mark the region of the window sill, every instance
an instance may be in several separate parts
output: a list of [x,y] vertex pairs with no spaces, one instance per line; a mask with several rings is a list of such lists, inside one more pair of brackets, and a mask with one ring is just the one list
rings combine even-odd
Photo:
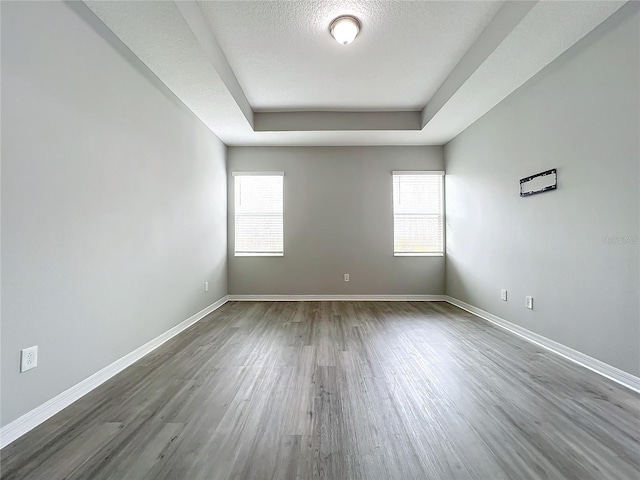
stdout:
[[398,256],[403,257],[409,256],[413,257],[424,256],[443,257],[445,253],[441,252],[418,253],[420,252],[412,253],[410,253],[394,252],[394,256]]
[[285,255],[282,253],[270,253],[266,252],[260,253],[241,253],[235,252],[234,256],[239,257],[281,257]]

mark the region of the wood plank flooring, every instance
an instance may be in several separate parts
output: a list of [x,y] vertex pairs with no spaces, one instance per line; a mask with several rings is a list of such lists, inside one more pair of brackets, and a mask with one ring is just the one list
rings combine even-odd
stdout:
[[640,396],[446,303],[434,302],[230,302],[11,445],[1,451],[1,479],[15,479],[155,479],[329,479],[476,479],[485,480],[514,479],[640,479]]

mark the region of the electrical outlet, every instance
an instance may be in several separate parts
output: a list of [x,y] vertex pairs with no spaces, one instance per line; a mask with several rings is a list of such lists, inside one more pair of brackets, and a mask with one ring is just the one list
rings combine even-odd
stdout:
[[502,289],[501,292],[501,298],[503,301],[507,301],[507,291],[506,289]]
[[525,303],[526,308],[533,310],[533,297],[531,296],[526,296],[525,299],[526,300]]
[[345,282],[349,282],[350,280],[350,276],[347,272],[345,275],[344,273],[344,280]]
[[209,282],[204,282],[204,292],[208,292],[209,288]]
[[21,364],[20,373],[24,372],[34,368],[37,366],[37,362],[38,346],[34,346],[29,348],[21,350]]

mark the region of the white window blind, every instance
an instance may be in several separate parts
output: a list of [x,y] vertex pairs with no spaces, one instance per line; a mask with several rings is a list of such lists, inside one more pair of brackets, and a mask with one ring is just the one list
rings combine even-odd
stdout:
[[235,210],[235,256],[283,256],[283,172],[233,172],[234,180]]
[[393,203],[394,225],[394,255],[400,256],[404,255],[411,256],[443,255],[444,249],[444,233],[443,184],[444,176],[443,172],[419,171],[421,172],[393,172]]

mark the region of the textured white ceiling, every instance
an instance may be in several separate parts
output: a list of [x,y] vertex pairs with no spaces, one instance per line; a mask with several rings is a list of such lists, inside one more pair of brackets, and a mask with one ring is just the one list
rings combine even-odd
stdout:
[[[249,101],[255,111],[290,111],[301,110],[332,111],[421,110],[502,5],[503,1],[405,1],[383,0],[321,1],[261,1],[199,1],[200,6]],[[338,44],[329,34],[329,23],[340,14],[353,14],[363,23],[361,33],[353,43],[346,47]]]
[[[307,1],[216,2],[212,5],[183,0],[179,8],[171,1],[84,1],[88,6],[200,119],[228,145],[444,145],[623,6],[626,1],[531,1],[503,3],[494,17],[485,3],[438,0],[420,2],[370,1],[315,2]],[[336,44],[326,31],[329,20],[341,13],[356,13],[364,22],[362,37],[346,48]],[[354,69],[354,75],[369,72],[347,86],[341,85],[340,65]],[[289,20],[307,18],[307,24],[291,31],[284,28]],[[252,113],[262,109],[308,111],[301,114]],[[347,109],[396,111],[382,115],[376,112],[353,114],[338,113]],[[429,58],[439,65],[437,74],[424,67],[423,58]],[[224,28],[214,25],[219,11],[227,11]],[[435,25],[431,16],[436,10],[446,28]],[[424,129],[418,113],[397,113],[405,109],[422,110]],[[398,27],[402,18],[410,19],[406,31]],[[440,36],[439,43],[424,41],[430,35]],[[469,23],[474,14],[484,28]],[[252,117],[258,120],[258,131],[253,130]],[[330,110],[334,113],[314,113],[310,110]],[[630,1],[626,10],[640,5]],[[245,21],[243,12],[246,7],[250,13]],[[458,39],[458,27],[465,41]],[[475,38],[474,48],[466,50]],[[227,28],[228,38],[220,33]]]

